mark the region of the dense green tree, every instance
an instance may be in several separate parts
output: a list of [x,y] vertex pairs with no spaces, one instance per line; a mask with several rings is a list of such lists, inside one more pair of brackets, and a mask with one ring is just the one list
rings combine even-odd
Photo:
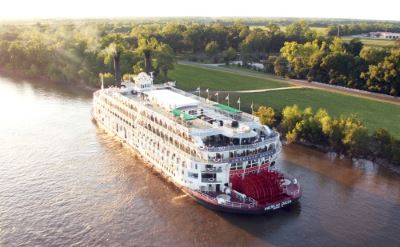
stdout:
[[269,45],[266,50],[269,53],[275,52],[279,52],[285,41],[285,35],[284,33],[277,24],[269,23],[266,27],[266,34],[269,40]]
[[363,48],[360,53],[360,57],[365,60],[367,64],[378,64],[378,63],[383,61],[384,59],[389,53],[387,50],[387,49],[382,48],[368,47],[363,47]]
[[276,116],[274,109],[270,107],[262,106],[261,105],[255,113],[254,111],[254,115],[255,115],[258,117],[261,124],[270,126],[274,126],[276,121],[275,114]]
[[229,47],[229,48],[223,51],[222,56],[224,61],[226,65],[229,65],[230,62],[235,59],[236,55],[236,50],[231,47]]
[[284,76],[287,72],[287,60],[280,56],[276,58],[274,62],[274,71],[276,75],[280,76]]
[[363,47],[363,43],[357,38],[353,38],[349,43],[345,43],[344,46],[346,52],[354,56],[359,56],[361,51]]
[[349,79],[350,81],[351,79],[349,75],[353,68],[355,63],[354,57],[346,53],[340,52],[336,52],[330,54],[325,57],[322,61],[321,67],[327,71],[329,72],[330,82],[331,84],[346,85]]
[[221,23],[219,22],[215,23],[210,26],[209,36],[211,37],[207,37],[207,40],[212,40],[216,41],[220,49],[223,50],[227,48],[227,42],[228,34],[229,32],[227,27]]
[[235,48],[233,49],[237,50],[239,49],[239,45],[248,34],[250,31],[249,32],[249,27],[245,25],[239,21],[237,21],[228,29],[227,38],[227,46],[230,47]]
[[220,49],[220,48],[217,42],[216,41],[212,41],[208,43],[205,48],[205,52],[209,57],[214,58],[215,58],[215,56],[219,53]]
[[283,133],[287,133],[295,127],[297,123],[301,121],[302,116],[302,112],[298,106],[296,105],[292,105],[294,106],[286,106],[282,111],[282,120],[280,124],[280,129],[281,129]]
[[275,63],[277,59],[277,57],[275,56],[268,56],[268,57],[263,63],[264,67],[264,71],[268,73],[272,73],[271,74],[275,73]]
[[125,50],[127,45],[125,40],[123,36],[119,34],[115,34],[117,35],[108,35],[108,36],[104,38],[104,43],[108,45],[103,50],[105,56],[105,60],[104,60],[107,65],[111,59],[113,62],[114,73],[115,79],[115,83],[120,86],[121,80],[121,68],[120,61],[121,55]]
[[205,27],[202,25],[194,25],[189,28],[183,33],[184,39],[185,44],[190,47],[191,47],[192,52],[197,53],[195,52],[199,52],[204,49],[203,45],[204,39],[204,31]]
[[156,54],[155,56],[157,65],[156,68],[163,73],[164,78],[167,78],[167,74],[169,70],[174,69],[175,57],[172,49],[169,45],[165,44],[160,44],[156,49]]
[[271,44],[270,43],[270,39],[266,34],[264,30],[260,28],[256,28],[252,30],[251,29],[249,33],[243,41],[241,45],[242,49],[246,49],[246,52],[252,54],[254,58],[255,57],[259,56],[263,56],[264,53],[267,52]]
[[152,56],[153,54],[160,45],[160,44],[155,38],[141,37],[140,37],[138,41],[138,46],[136,50],[136,53],[144,57],[144,70],[147,74],[148,73],[152,72]]
[[369,148],[375,157],[391,157],[392,155],[392,148],[394,143],[394,139],[393,138],[387,130],[382,128],[379,128],[373,132],[370,143]]
[[173,49],[174,53],[182,52],[184,50],[185,46],[183,40],[183,34],[187,29],[188,28],[184,25],[175,23],[167,23],[162,29],[162,42],[163,42],[167,44]]
[[314,40],[317,36],[316,32],[310,29],[309,25],[304,21],[298,21],[300,22],[295,22],[286,27],[286,36],[289,41],[295,41],[299,43],[305,43],[306,41],[310,41]]
[[307,78],[312,80],[317,73],[323,56],[325,52],[325,42],[320,46],[316,40],[312,42],[307,42],[304,44],[300,44],[296,42],[286,42],[281,50],[281,54],[290,64],[295,77],[302,78]]
[[369,90],[374,91],[387,93],[396,96],[400,95],[400,49],[392,49],[389,55],[383,59],[385,61],[380,62],[376,65],[370,65],[368,71],[362,74],[362,77],[367,80],[367,85]]

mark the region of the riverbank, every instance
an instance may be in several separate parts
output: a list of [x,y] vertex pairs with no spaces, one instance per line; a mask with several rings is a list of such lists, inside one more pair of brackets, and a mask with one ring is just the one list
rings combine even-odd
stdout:
[[79,87],[79,88],[91,93],[92,93],[100,88],[98,88],[93,86],[91,86],[83,82],[76,81],[68,82],[57,80],[53,80],[44,76],[31,76],[25,75],[19,71],[12,71],[2,68],[0,68],[0,76],[11,78],[11,79],[20,81],[23,80],[27,80],[37,82],[44,82],[48,83],[59,84],[70,85]]
[[332,160],[340,160],[347,159],[351,160],[352,164],[358,167],[362,166],[371,165],[375,165],[383,167],[399,175],[400,175],[400,166],[395,164],[391,162],[386,159],[381,158],[377,158],[370,156],[351,156],[344,154],[337,153],[332,151],[330,147],[326,146],[319,145],[308,142],[304,142],[296,141],[293,143],[288,143],[284,138],[282,141],[283,145],[287,146],[296,145],[302,146],[310,149],[318,151],[327,155]]

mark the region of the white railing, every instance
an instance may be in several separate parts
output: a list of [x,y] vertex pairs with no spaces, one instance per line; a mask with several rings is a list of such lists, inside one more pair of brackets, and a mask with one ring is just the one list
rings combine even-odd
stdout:
[[230,145],[218,147],[210,147],[204,146],[204,148],[203,149],[210,152],[214,152],[225,151],[241,149],[256,148],[272,141],[275,141],[277,135],[273,135],[275,136],[269,137],[263,140],[252,144],[234,145]]
[[214,197],[207,195],[207,194],[197,190],[193,191],[196,195],[202,198],[204,198],[215,203],[217,203],[220,205],[224,205],[233,208],[246,208],[248,209],[253,208],[257,206],[257,202],[253,199],[249,198],[247,198],[249,201],[249,203],[235,202],[228,202],[218,203],[217,199]]
[[229,162],[230,163],[234,163],[246,161],[250,160],[257,159],[272,155],[274,154],[276,150],[272,150],[270,151],[264,152],[257,154],[253,155],[249,155],[238,157],[222,159],[218,159],[212,158],[208,159],[208,162],[213,163],[225,163]]

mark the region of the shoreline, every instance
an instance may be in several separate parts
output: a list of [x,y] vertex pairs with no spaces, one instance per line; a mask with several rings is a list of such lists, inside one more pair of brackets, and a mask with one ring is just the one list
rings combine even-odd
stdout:
[[382,167],[389,170],[394,173],[400,175],[400,166],[390,162],[389,161],[385,159],[379,158],[364,157],[350,156],[346,154],[340,154],[329,150],[329,147],[318,145],[311,143],[305,142],[301,142],[297,141],[292,143],[287,143],[286,139],[282,139],[282,144],[285,146],[294,145],[292,144],[297,145],[308,148],[312,150],[315,150],[328,155],[332,154],[333,157],[330,159],[334,160],[346,158],[350,160],[354,166],[356,162],[364,163],[368,163],[369,162],[375,165]]
[[17,71],[12,71],[2,68],[0,68],[0,75],[6,77],[8,77],[15,80],[22,80],[39,81],[43,82],[44,81],[48,83],[56,84],[60,84],[68,86],[68,85],[77,86],[81,89],[86,90],[84,91],[92,93],[100,88],[95,87],[88,85],[83,82],[75,81],[68,82],[59,80],[53,80],[47,77],[43,76],[32,76],[22,75]]

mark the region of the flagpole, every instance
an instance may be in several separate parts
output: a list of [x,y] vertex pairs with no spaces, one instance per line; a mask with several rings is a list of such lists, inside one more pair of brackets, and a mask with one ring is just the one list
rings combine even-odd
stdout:
[[199,85],[198,90],[199,88],[198,92],[199,90],[199,97],[201,97],[201,89]]
[[207,91],[207,98],[209,101],[210,96],[209,93],[209,89],[205,90]]

